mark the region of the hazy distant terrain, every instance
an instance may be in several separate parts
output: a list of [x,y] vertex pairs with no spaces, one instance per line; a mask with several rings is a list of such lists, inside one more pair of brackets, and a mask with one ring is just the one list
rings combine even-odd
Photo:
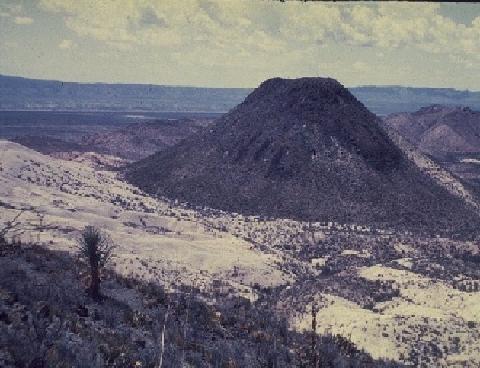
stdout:
[[124,112],[62,112],[40,111],[0,111],[0,138],[6,138],[42,153],[65,159],[93,161],[98,164],[114,163],[113,167],[128,161],[138,160],[174,144],[188,136],[208,126],[218,114],[206,113],[157,113],[131,114]]
[[222,115],[218,113],[189,113],[167,112],[149,112],[135,113],[122,111],[120,112],[111,112],[51,111],[0,111],[0,138],[4,138],[8,139],[20,136],[33,135],[37,135],[48,136],[73,141],[77,141],[81,140],[83,136],[99,133],[104,133],[124,128],[131,124],[140,123],[149,123],[157,121],[169,121],[187,119],[210,120]]
[[[242,101],[253,90],[242,88],[209,88],[130,84],[105,84],[99,83],[91,84],[29,79],[0,75],[0,110],[42,110],[97,111],[101,110],[116,111],[154,111],[191,112],[227,112]],[[480,92],[460,91],[449,88],[414,88],[398,86],[365,86],[348,88],[368,109],[377,114],[384,115],[397,112],[414,111],[421,107],[433,104],[444,104],[463,105],[480,109]]]
[[105,110],[112,111],[155,111],[178,112],[225,112],[240,102],[245,97],[249,90],[238,88],[202,88],[133,84],[105,84],[99,83],[89,84],[27,79],[16,77],[0,76],[0,110],[44,110],[93,111]]
[[400,112],[414,112],[422,107],[434,104],[455,105],[468,106],[474,109],[480,110],[480,92],[476,91],[461,91],[451,88],[425,88],[394,86],[366,86],[350,88],[348,89],[371,111],[379,115],[385,115]]

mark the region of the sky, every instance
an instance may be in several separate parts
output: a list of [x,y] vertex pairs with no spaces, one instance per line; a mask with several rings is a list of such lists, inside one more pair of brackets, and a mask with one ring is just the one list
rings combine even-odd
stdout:
[[137,83],[215,87],[255,87],[265,79],[275,77],[327,76],[337,79],[346,86],[373,85],[396,85],[480,90],[480,4],[391,2],[316,2],[241,0],[228,1],[186,0],[0,0],[0,74],[22,76],[32,78],[87,82]]

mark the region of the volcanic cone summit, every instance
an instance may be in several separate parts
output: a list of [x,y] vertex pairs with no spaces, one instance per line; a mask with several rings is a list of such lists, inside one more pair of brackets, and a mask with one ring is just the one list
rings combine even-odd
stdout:
[[460,212],[468,220],[473,216],[463,204],[419,171],[389,138],[382,128],[378,117],[373,114],[336,80],[328,78],[285,79],[275,78],[264,82],[239,105],[207,129],[186,139],[175,146],[147,158],[131,166],[126,173],[130,181],[152,193],[201,205],[243,213],[305,219],[432,227],[440,224],[449,225],[458,221]]

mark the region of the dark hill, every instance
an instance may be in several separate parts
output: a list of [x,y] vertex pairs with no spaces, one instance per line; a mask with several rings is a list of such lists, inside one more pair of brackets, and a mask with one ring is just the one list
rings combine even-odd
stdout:
[[480,193],[480,111],[476,111],[464,106],[432,105],[421,109],[413,113],[400,113],[390,115],[384,119],[384,124],[393,129],[410,142],[419,151],[430,156],[466,183],[474,187],[476,191]]
[[434,156],[439,156],[448,153],[453,153],[480,152],[480,112],[474,111],[468,107],[456,106],[432,105],[421,109],[413,113],[402,113],[390,115],[385,119],[385,123],[393,128],[419,148],[421,152],[430,154]]
[[177,145],[134,164],[126,172],[126,179],[152,193],[193,203],[243,213],[316,220],[332,220],[414,228],[441,229],[453,228],[469,222],[477,222],[476,217],[457,200],[419,171],[390,140],[379,124],[379,119],[365,108],[347,89],[333,79],[305,78],[290,80],[276,78],[267,81],[249,95],[243,103],[216,121],[212,127],[181,142]]
[[57,138],[49,136],[41,135],[37,136],[33,135],[26,135],[22,136],[18,136],[10,140],[45,154],[49,154],[59,152],[66,152],[71,151],[84,152],[88,151],[88,148],[76,142],[72,142]]
[[173,145],[188,136],[202,129],[211,124],[211,120],[202,120],[182,119],[180,120],[157,120],[149,122],[131,124],[125,127],[109,132],[100,132],[84,136],[80,143],[84,146],[94,151],[107,153],[113,155],[131,160],[139,160]]
[[204,119],[185,119],[175,120],[158,120],[131,124],[112,131],[94,132],[80,136],[75,142],[50,136],[36,136],[30,135],[18,136],[10,140],[45,154],[49,154],[61,152],[94,152],[112,155],[129,160],[139,160],[173,145],[188,136],[208,126],[213,121]]

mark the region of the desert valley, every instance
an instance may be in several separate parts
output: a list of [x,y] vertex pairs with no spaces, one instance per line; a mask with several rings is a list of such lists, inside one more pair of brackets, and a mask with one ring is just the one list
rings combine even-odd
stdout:
[[[218,120],[201,118],[138,122],[116,130],[86,135],[74,142],[61,137],[26,135],[0,141],[1,214],[4,227],[2,253],[2,341],[16,346],[26,339],[33,341],[29,347],[5,349],[2,358],[5,365],[25,362],[39,352],[47,366],[66,358],[73,366],[83,360],[152,367],[162,352],[166,366],[178,366],[181,361],[196,366],[311,366],[314,357],[321,366],[397,366],[412,364],[422,366],[479,365],[480,286],[478,237],[478,199],[475,181],[466,181],[419,147],[393,123],[397,116],[378,119],[334,79],[308,78],[295,80],[267,80],[240,105]],[[105,300],[99,305],[81,291],[89,276],[75,258],[77,235],[90,224],[107,232],[118,247],[101,287]],[[166,323],[164,352],[158,340],[166,307],[175,321]],[[471,145],[456,147],[462,155],[472,151]],[[317,355],[311,355],[312,333],[315,340]],[[37,329],[55,330],[55,335],[44,335]],[[312,307],[316,329],[312,332]]]
[[247,368],[480,367],[480,8],[479,4],[376,2],[243,1],[189,0],[173,1],[3,0],[0,9],[0,367],[11,368],[178,368]]

